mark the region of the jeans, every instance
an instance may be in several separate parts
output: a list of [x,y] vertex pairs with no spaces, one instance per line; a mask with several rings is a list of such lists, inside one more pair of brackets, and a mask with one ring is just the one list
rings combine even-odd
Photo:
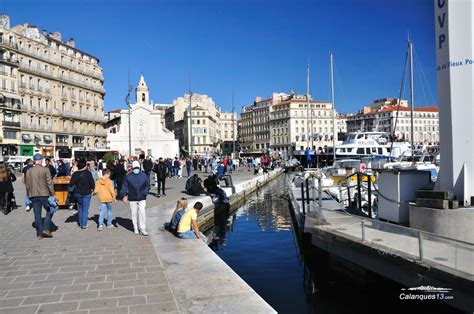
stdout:
[[230,175],[224,175],[218,178],[220,181],[224,181],[226,185],[226,187],[233,186],[232,181],[232,179]]
[[[134,231],[136,234],[139,230],[142,231],[146,231],[146,215],[145,210],[146,204],[146,200],[141,200],[143,201],[129,201],[131,212],[133,227],[134,227]],[[138,222],[138,226],[137,227],[137,222]],[[138,217],[138,221],[137,220]]]
[[78,217],[78,222],[80,226],[83,230],[87,228],[88,216],[91,198],[92,194],[84,195],[76,193],[74,195],[76,199],[77,203]]
[[[191,229],[187,231],[182,233],[178,233],[178,237],[182,239],[198,239],[198,238],[195,233],[194,230]],[[206,244],[207,244],[207,239],[201,231],[200,234]]]
[[173,176],[176,177],[178,176],[178,167],[174,167],[173,170]]
[[160,194],[160,189],[162,189],[162,194],[165,195],[165,181],[166,179],[164,178],[162,179],[158,179],[157,184],[157,193]]
[[[48,197],[46,196],[42,196],[40,197],[36,197],[30,198],[33,209],[34,209],[35,223],[37,234],[37,236],[40,236],[44,230],[49,230],[50,228],[51,221],[52,215],[49,209]],[[45,208],[46,214],[43,224],[42,215],[42,210],[43,206]]]
[[191,175],[191,167],[186,167],[187,171],[187,177],[190,177]]
[[25,196],[25,207],[30,207],[31,201],[27,193]]
[[112,223],[112,203],[110,202],[106,203],[99,203],[100,210],[99,221],[99,226],[103,225],[105,213],[106,209],[107,211],[107,224],[109,227]]

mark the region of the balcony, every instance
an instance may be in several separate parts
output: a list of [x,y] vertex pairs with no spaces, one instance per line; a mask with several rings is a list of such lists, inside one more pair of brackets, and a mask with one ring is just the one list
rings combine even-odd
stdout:
[[67,94],[63,92],[61,95],[63,100],[67,100],[68,98]]
[[9,42],[2,40],[0,40],[0,46],[3,47],[9,48],[18,49],[18,48],[17,44],[13,42]]
[[21,123],[18,121],[3,121],[3,126],[6,127],[16,127],[20,128],[21,127]]
[[11,58],[11,57],[9,58],[1,56],[0,57],[0,63],[6,63],[8,64],[16,67],[19,66],[19,61],[15,58]]
[[73,147],[84,147],[84,143],[73,143]]
[[27,86],[28,85],[24,82],[21,82],[20,84],[20,88],[21,88],[25,89]]

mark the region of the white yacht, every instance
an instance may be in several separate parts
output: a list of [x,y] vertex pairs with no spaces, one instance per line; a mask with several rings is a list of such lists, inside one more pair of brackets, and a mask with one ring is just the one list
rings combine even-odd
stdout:
[[396,158],[410,151],[410,144],[407,142],[389,142],[387,138],[389,134],[382,132],[372,131],[374,132],[361,132],[349,133],[343,143],[336,146],[336,158],[339,159],[358,158],[370,156],[373,156],[389,158]]

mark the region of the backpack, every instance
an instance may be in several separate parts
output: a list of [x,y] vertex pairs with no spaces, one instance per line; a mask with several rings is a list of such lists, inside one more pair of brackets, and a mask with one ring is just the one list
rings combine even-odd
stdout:
[[185,212],[185,211],[184,207],[183,209],[179,210],[171,221],[170,224],[171,232],[176,233],[179,223],[181,219]]

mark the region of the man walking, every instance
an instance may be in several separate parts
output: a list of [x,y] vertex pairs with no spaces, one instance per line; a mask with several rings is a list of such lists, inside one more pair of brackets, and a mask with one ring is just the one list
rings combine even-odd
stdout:
[[[25,185],[26,185],[26,173],[29,169],[33,168],[33,160],[29,158],[26,160],[26,164],[23,168],[21,172],[22,172],[22,180]],[[31,209],[31,206],[30,208],[31,202],[29,198],[28,193],[26,193],[25,198],[25,209],[28,213]]]
[[166,196],[165,190],[166,170],[166,166],[162,158],[159,158],[159,162],[155,165],[153,170],[156,174],[157,180],[157,196],[160,197],[160,189],[162,189],[162,196]]
[[[26,172],[26,190],[31,202],[31,204],[34,210],[36,231],[38,240],[44,237],[52,237],[50,230],[50,226],[52,215],[49,208],[50,208],[48,198],[54,196],[54,189],[51,174],[49,169],[41,165],[43,158],[41,154],[35,154],[33,157],[34,163],[34,167],[30,169]],[[46,215],[43,224],[42,213],[42,207],[44,207],[46,211]]]
[[129,201],[134,231],[136,235],[140,234],[144,236],[148,235],[146,228],[146,215],[145,211],[146,205],[146,200],[150,187],[149,177],[145,173],[140,171],[140,163],[135,160],[132,164],[132,171],[125,178],[120,195],[122,196],[125,204]]
[[191,175],[191,170],[192,162],[190,157],[189,156],[186,160],[186,165],[187,175],[188,179]]
[[179,163],[178,157],[175,157],[175,159],[173,164],[174,174],[173,172],[173,177],[178,178],[178,173],[180,164]]
[[150,175],[153,168],[153,163],[151,159],[151,156],[147,156],[147,157],[143,162],[143,169],[145,173],[149,178],[150,180]]

